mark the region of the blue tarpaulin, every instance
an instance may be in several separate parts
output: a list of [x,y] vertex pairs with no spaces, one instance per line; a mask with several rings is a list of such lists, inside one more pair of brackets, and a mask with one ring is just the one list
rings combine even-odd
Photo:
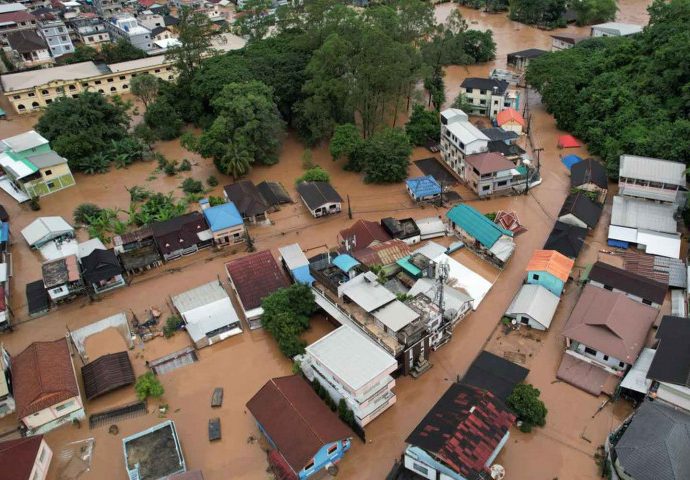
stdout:
[[311,285],[315,280],[310,273],[308,264],[303,266],[299,267],[292,270],[291,271],[292,276],[295,281],[302,284]]
[[627,249],[629,247],[629,243],[625,241],[612,239],[609,239],[607,243],[608,243],[609,246]]
[[1,242],[5,243],[9,241],[9,223],[5,222],[1,222],[0,229],[0,242]]
[[576,155],[572,154],[570,155],[564,156],[561,160],[564,165],[570,170],[571,169],[573,165],[582,161],[584,159]]
[[347,254],[341,254],[334,259],[332,263],[342,271],[345,273],[347,273],[353,268],[361,264],[351,256]]

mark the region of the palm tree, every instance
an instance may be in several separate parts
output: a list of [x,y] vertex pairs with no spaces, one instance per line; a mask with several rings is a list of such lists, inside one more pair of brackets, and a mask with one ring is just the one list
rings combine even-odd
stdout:
[[235,180],[249,172],[251,163],[253,162],[253,158],[248,151],[235,143],[227,146],[225,155],[220,160],[216,162],[216,166],[224,173],[232,176]]

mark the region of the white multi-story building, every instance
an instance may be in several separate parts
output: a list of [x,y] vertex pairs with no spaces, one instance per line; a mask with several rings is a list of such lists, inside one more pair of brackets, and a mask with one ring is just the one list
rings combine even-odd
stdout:
[[489,138],[470,122],[466,113],[461,110],[452,108],[441,111],[441,140],[440,144],[441,156],[444,162],[463,179],[465,178],[465,156],[480,153],[487,152],[488,148]]
[[149,51],[154,48],[151,37],[151,32],[148,28],[141,26],[133,15],[129,14],[119,14],[108,20],[107,25],[111,36],[115,40],[120,39],[124,39],[128,41],[134,46],[145,51]]
[[93,4],[99,14],[103,17],[108,17],[115,14],[122,12],[124,10],[125,0],[93,0]]
[[48,46],[53,57],[57,58],[65,54],[73,53],[74,48],[67,29],[64,22],[60,20],[48,20],[39,22],[39,28],[42,35],[45,39]]
[[298,359],[305,375],[312,381],[316,380],[326,389],[333,400],[337,403],[344,398],[348,406],[353,412],[357,423],[363,427],[373,420],[396,402],[396,394],[392,391],[396,381],[389,375],[397,369],[397,360],[363,335],[348,326],[344,325],[305,348],[307,352]]
[[110,43],[111,39],[110,34],[103,20],[96,18],[75,18],[69,22],[72,29],[79,41],[83,44],[88,46],[97,47],[102,44]]
[[519,95],[517,91],[509,88],[509,84],[507,81],[490,78],[468,77],[461,84],[461,92],[472,106],[471,114],[487,116],[493,120],[498,114],[498,113],[506,108],[512,108],[519,111]]

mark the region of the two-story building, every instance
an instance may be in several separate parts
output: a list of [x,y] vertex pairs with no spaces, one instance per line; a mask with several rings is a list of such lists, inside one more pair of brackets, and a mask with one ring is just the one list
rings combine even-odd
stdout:
[[30,30],[26,29],[8,33],[6,38],[9,46],[8,60],[13,64],[16,69],[25,69],[48,66],[55,63],[54,59],[51,55],[50,50],[44,38],[39,34],[37,30]]
[[588,284],[611,291],[623,293],[633,300],[656,308],[660,308],[664,302],[668,288],[665,284],[659,282],[652,278],[638,274],[629,270],[622,269],[604,262],[598,261],[592,266],[587,275]]
[[13,439],[0,442],[0,469],[7,480],[44,480],[47,476],[53,453],[42,435],[35,435],[29,437]]
[[96,10],[101,17],[109,17],[116,14],[123,12],[125,8],[125,6],[128,2],[125,0],[93,0],[93,4]]
[[215,245],[220,247],[244,242],[246,238],[246,232],[242,216],[234,204],[235,203],[229,202],[214,206],[208,206],[208,200],[205,200],[206,203],[202,203],[202,210],[213,236],[213,241]]
[[470,188],[481,198],[490,196],[498,193],[510,191],[517,187],[524,187],[526,178],[516,167],[513,163],[501,154],[494,152],[485,152],[466,156],[464,161],[465,165],[463,179],[466,185]]
[[468,77],[460,84],[460,91],[472,106],[472,110],[470,113],[489,117],[491,120],[495,119],[499,112],[506,108],[510,108],[519,109],[519,95],[517,91],[509,88],[509,84],[507,81],[490,78]]
[[630,155],[621,155],[619,165],[619,195],[646,199],[664,203],[671,203],[682,209],[685,205],[687,193],[686,172],[686,167],[684,163],[660,159]]
[[151,37],[151,32],[148,28],[141,26],[133,15],[126,13],[119,13],[110,18],[106,24],[110,33],[114,40],[123,39],[129,42],[135,47],[144,51],[148,51],[154,48]]
[[51,19],[53,20],[44,20],[39,22],[39,28],[50,50],[52,57],[57,58],[65,54],[69,54],[74,52],[74,47],[65,23],[61,20]]
[[76,39],[84,45],[100,49],[102,44],[106,44],[111,42],[110,34],[104,21],[100,18],[84,17],[78,17],[69,20],[69,24]]
[[24,9],[9,11],[4,11],[0,13],[0,41],[3,45],[7,45],[7,35],[13,32],[25,30],[35,30],[37,26],[37,20],[35,16]]
[[461,178],[465,178],[465,159],[467,155],[471,155],[488,151],[489,138],[470,122],[467,114],[461,110],[452,108],[441,111],[441,137],[440,148],[442,160]]

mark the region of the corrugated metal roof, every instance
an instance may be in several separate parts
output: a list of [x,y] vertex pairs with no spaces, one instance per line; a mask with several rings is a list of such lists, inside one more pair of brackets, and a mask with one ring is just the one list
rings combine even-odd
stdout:
[[575,261],[554,250],[536,250],[527,265],[526,271],[544,271],[550,273],[564,282],[567,281]]
[[286,265],[289,270],[292,270],[309,264],[309,261],[298,243],[296,243],[289,245],[278,248],[281,259]]
[[549,328],[559,302],[559,298],[541,285],[524,284],[513,299],[510,305],[506,311],[506,315],[511,315],[522,314],[527,315],[548,329]]
[[459,204],[447,212],[446,216],[454,223],[482,244],[485,248],[490,248],[497,242],[500,237],[504,235],[512,237],[513,233],[508,230],[506,230],[495,224],[489,219],[471,206],[464,204]]
[[417,199],[441,194],[441,187],[432,175],[411,178],[406,180],[406,184],[415,199]]
[[342,285],[339,290],[348,297],[355,303],[367,312],[371,312],[387,304],[396,299],[396,296],[377,281],[376,275],[371,272],[361,274]]
[[673,216],[676,209],[675,205],[661,204],[652,202],[628,197],[618,196],[614,196],[611,217],[611,225],[621,226],[667,233],[677,233],[677,223]]
[[389,303],[380,309],[373,312],[373,316],[389,329],[394,332],[397,332],[415,320],[419,318],[419,315],[412,309],[403,303],[397,300]]
[[658,182],[668,184],[686,187],[685,171],[687,166],[683,163],[660,159],[631,155],[621,155],[620,160],[619,176],[627,178]]

